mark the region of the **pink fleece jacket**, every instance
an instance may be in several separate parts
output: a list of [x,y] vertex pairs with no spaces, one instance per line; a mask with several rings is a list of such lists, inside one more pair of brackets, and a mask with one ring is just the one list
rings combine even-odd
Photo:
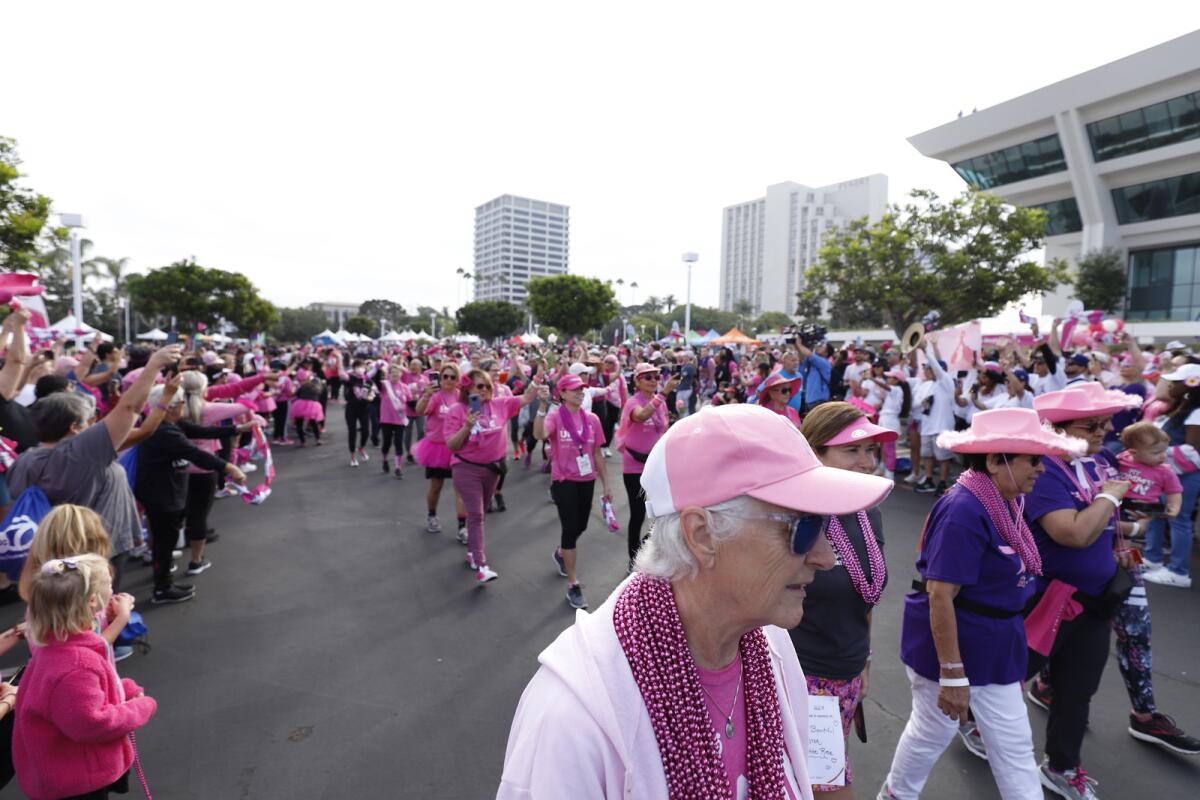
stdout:
[[44,800],[84,794],[107,786],[128,771],[133,761],[133,748],[127,735],[146,724],[156,711],[156,703],[151,697],[133,697],[143,690],[130,679],[119,679],[107,656],[106,644],[97,634],[86,632],[32,650],[32,656],[21,683],[13,733],[13,762],[22,791],[32,800]]
[[207,390],[205,396],[207,400],[233,399],[245,394],[264,382],[266,375],[261,373],[254,376],[238,381],[216,386],[210,386]]
[[[626,798],[666,798],[668,793],[661,756],[648,712],[614,628],[613,610],[623,582],[595,613],[577,612],[575,623],[539,655],[540,668],[523,692],[510,732],[497,800],[590,800]],[[782,719],[785,749],[785,778],[794,797],[809,800],[813,797],[807,771],[808,693],[806,681],[787,631],[769,625],[763,628],[768,643]]]
[[[254,408],[241,402],[229,403],[214,403],[206,402],[201,417],[200,424],[207,427],[216,426],[227,420],[254,413]],[[197,439],[189,441],[199,448],[211,453],[216,453],[221,449],[222,439]],[[212,470],[206,470],[189,464],[187,469],[188,473],[197,474],[208,473]]]

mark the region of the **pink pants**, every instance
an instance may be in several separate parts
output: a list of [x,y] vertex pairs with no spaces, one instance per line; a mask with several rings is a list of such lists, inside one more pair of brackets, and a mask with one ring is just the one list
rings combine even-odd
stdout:
[[451,469],[453,486],[464,504],[467,515],[468,549],[475,564],[479,566],[487,564],[484,546],[484,521],[485,511],[493,496],[500,476],[487,467],[474,464],[457,463]]
[[882,451],[884,463],[887,469],[894,472],[896,465],[896,441],[882,442]]

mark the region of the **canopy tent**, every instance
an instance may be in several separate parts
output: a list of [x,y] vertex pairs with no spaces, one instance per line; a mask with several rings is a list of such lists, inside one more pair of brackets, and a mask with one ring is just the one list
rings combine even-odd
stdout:
[[413,340],[418,341],[425,341],[430,342],[434,341],[434,337],[429,334],[423,330],[413,335]]
[[394,330],[392,330],[387,332],[377,340],[380,342],[390,344],[399,343],[405,341],[403,335]]
[[149,331],[141,334],[138,334],[136,338],[140,340],[146,340],[159,342],[164,341],[170,337],[167,333],[156,327]]
[[714,345],[751,345],[760,344],[759,341],[748,336],[743,333],[735,326],[723,335],[711,340],[710,343]]
[[480,338],[473,334],[460,334],[453,337],[455,342],[469,344],[477,344],[480,342]]
[[519,337],[522,343],[527,345],[542,344],[544,340],[534,332],[527,332]]
[[687,337],[687,342],[692,345],[701,345],[706,343],[710,340],[695,330],[690,330]]
[[412,341],[418,338],[418,334],[410,328],[408,328],[396,334],[401,338],[402,341]]
[[57,337],[72,338],[77,341],[89,340],[98,335],[103,341],[112,341],[112,337],[85,323],[80,323],[73,314],[69,314],[57,322],[49,326],[48,330]]
[[343,328],[339,328],[337,332],[332,334],[335,339],[340,343],[343,343],[349,341],[354,341],[350,338],[354,335]]
[[322,346],[338,345],[339,341],[336,334],[327,328],[326,330],[310,338],[310,342],[315,345]]

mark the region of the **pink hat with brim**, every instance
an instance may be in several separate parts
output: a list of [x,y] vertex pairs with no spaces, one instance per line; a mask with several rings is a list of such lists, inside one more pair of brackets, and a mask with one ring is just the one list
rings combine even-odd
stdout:
[[1121,391],[1105,389],[1102,385],[1096,382],[1085,382],[1065,389],[1047,393],[1034,398],[1034,408],[1042,419],[1052,423],[1092,417],[1109,416],[1122,411],[1140,407],[1143,401],[1139,396],[1127,394]]
[[641,374],[652,373],[656,373],[661,374],[663,368],[644,362],[635,365],[633,376],[636,380]]
[[790,384],[793,395],[798,392],[801,382],[800,378],[794,378],[790,379],[783,376],[781,372],[777,370],[769,375],[762,383],[760,388],[762,393],[766,393],[776,386]]
[[569,374],[564,376],[557,382],[556,387],[559,392],[582,388],[585,384],[579,376],[574,374]]
[[892,377],[898,381],[906,382],[908,377],[903,368],[897,367],[889,370],[884,374],[888,377]]
[[[641,478],[649,515],[656,518],[692,507],[708,507],[745,495],[789,509],[817,514],[840,515],[871,508],[885,500],[894,485],[889,479],[823,466],[804,437],[786,418],[756,404],[709,406],[671,427],[649,453]],[[713,464],[722,472],[720,480],[713,480]]]
[[970,428],[964,431],[945,431],[938,435],[936,446],[958,453],[995,454],[1003,453],[1078,457],[1085,454],[1088,446],[1085,440],[1056,433],[1049,425],[1041,422],[1037,411],[1021,408],[1000,408],[976,413],[973,417]]
[[883,443],[894,441],[899,437],[899,433],[874,424],[866,417],[860,417],[853,422],[831,439],[823,443],[825,447],[829,447],[856,443],[866,441],[877,441]]

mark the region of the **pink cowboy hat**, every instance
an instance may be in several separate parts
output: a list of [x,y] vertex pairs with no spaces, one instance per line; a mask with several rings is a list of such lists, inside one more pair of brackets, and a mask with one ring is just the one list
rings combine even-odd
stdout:
[[882,443],[894,441],[900,436],[897,432],[875,425],[866,416],[858,418],[829,440],[825,442],[824,446],[829,447],[868,441],[876,441]]
[[1096,382],[1085,382],[1065,389],[1047,393],[1034,398],[1034,408],[1043,420],[1052,423],[1084,418],[1110,416],[1118,412],[1142,406],[1142,398],[1116,390],[1108,390]]
[[770,391],[773,387],[786,384],[790,385],[792,394],[795,395],[799,390],[801,381],[800,378],[789,379],[784,377],[781,372],[777,370],[764,379],[760,387],[760,391],[764,395]]
[[633,372],[633,376],[635,380],[642,374],[651,373],[661,374],[663,368],[644,362],[637,364]]
[[1004,453],[1079,457],[1086,453],[1087,441],[1056,433],[1048,425],[1041,422],[1037,411],[1021,408],[1000,408],[975,413],[970,428],[964,431],[943,431],[936,439],[937,446],[958,453]]

